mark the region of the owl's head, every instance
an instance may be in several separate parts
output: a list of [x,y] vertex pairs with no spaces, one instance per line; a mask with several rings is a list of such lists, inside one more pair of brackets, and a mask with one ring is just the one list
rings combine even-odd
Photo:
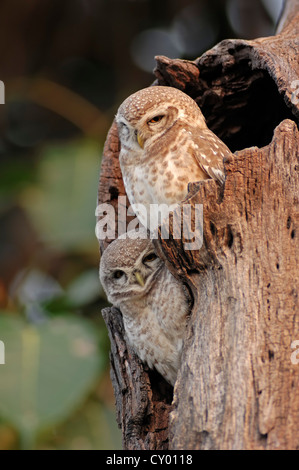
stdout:
[[205,120],[199,108],[193,99],[183,92],[173,87],[159,86],[153,86],[141,90],[129,96],[121,105],[118,110],[116,117],[116,121],[122,148],[129,150],[139,150],[154,142],[165,134],[175,123],[179,121],[187,126],[191,123],[198,128],[206,128]]
[[109,301],[116,306],[120,306],[121,303],[131,300],[136,297],[141,297],[147,294],[154,284],[160,272],[164,265],[163,261],[156,255],[151,240],[147,238],[137,238],[146,232],[140,231],[139,235],[135,231],[131,231],[126,234],[127,238],[120,237],[112,242],[103,253],[100,265],[100,280]]

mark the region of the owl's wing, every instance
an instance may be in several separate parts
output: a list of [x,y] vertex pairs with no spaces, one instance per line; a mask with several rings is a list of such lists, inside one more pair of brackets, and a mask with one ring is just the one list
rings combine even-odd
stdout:
[[223,183],[225,178],[223,159],[231,153],[227,146],[211,131],[207,129],[208,130],[202,130],[194,135],[194,143],[191,149],[193,155],[201,169],[211,178]]

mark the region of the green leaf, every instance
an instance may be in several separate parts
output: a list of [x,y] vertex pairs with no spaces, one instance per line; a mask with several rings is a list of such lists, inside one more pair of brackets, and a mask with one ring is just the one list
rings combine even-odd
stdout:
[[98,350],[98,337],[93,326],[86,320],[69,316],[56,317],[38,326],[28,325],[21,318],[2,314],[0,318],[0,338],[5,344],[5,365],[0,365],[0,415],[19,432],[22,448],[32,448],[40,431],[44,430],[54,424],[62,421],[84,400],[91,389],[96,379],[103,370],[106,362],[101,357]]
[[20,203],[30,215],[37,230],[45,243],[57,249],[63,250],[92,251],[98,251],[98,244],[95,233],[96,220],[95,215],[100,167],[100,158],[101,150],[98,143],[83,140],[65,144],[48,146],[41,155],[37,175],[37,184],[29,186],[20,194]]
[[82,273],[71,282],[68,286],[66,290],[66,296],[70,305],[74,307],[78,307],[86,305],[91,302],[97,300],[99,296],[104,297],[104,292],[102,287],[100,283],[98,269],[91,269]]

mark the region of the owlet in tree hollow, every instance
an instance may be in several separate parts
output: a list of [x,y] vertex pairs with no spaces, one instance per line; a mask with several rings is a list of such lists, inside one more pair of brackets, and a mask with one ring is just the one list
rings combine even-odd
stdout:
[[121,309],[127,340],[142,361],[147,363],[150,368],[155,368],[171,385],[175,382],[179,365],[187,316],[190,310],[190,296],[187,289],[172,275],[163,262],[155,253],[151,240],[138,238],[142,232],[145,237],[147,232],[142,228],[139,232],[131,231],[126,234],[128,238],[120,237],[112,242],[103,253],[100,265],[100,280],[110,302]]
[[187,194],[187,187],[189,182],[196,182],[212,178],[223,184],[225,178],[223,162],[223,158],[231,154],[228,148],[207,126],[204,118],[199,108],[193,99],[181,91],[173,87],[153,86],[141,90],[128,97],[119,107],[116,118],[121,147],[119,159],[126,192],[131,205],[136,204],[142,204],[146,207],[147,215],[139,211],[135,211],[141,223],[149,228],[149,222],[150,204],[161,204],[174,205],[182,201]]

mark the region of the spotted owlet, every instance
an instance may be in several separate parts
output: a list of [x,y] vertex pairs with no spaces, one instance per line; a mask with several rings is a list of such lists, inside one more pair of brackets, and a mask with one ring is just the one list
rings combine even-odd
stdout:
[[119,107],[116,118],[121,147],[119,159],[126,192],[131,205],[136,204],[143,204],[146,208],[146,214],[135,211],[141,223],[149,228],[149,222],[150,204],[166,204],[170,206],[182,201],[187,194],[187,187],[189,182],[196,182],[212,178],[223,184],[225,177],[223,163],[223,158],[231,154],[228,148],[207,126],[204,118],[199,108],[193,99],[181,91],[173,87],[153,86],[141,90],[128,97]]
[[170,384],[174,384],[179,366],[187,315],[190,309],[190,297],[186,288],[172,275],[163,262],[155,253],[151,240],[146,238],[140,239],[140,232],[129,231],[127,236],[131,238],[120,237],[112,242],[104,252],[100,264],[100,280],[110,302],[121,309],[127,341],[133,348],[142,361],[147,363],[150,368],[155,368]]

